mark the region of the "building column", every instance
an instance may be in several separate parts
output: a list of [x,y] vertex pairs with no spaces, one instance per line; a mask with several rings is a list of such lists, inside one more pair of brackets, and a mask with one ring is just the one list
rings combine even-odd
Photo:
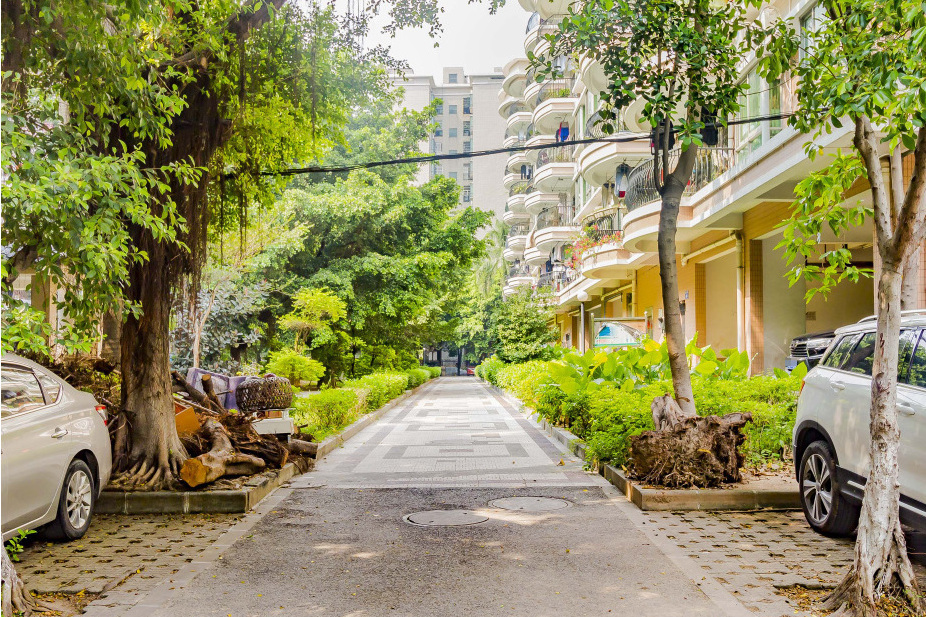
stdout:
[[764,370],[764,336],[762,240],[749,240],[746,246],[747,250],[745,268],[746,283],[745,287],[746,345],[751,361],[751,374],[761,374]]

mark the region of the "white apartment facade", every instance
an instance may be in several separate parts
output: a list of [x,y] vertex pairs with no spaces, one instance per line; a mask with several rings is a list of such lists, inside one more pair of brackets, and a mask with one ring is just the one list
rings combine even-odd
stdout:
[[[509,295],[524,286],[551,289],[562,344],[585,350],[601,343],[608,321],[625,320],[661,339],[663,311],[656,246],[660,201],[652,181],[652,159],[648,140],[622,143],[567,144],[572,140],[604,135],[595,118],[607,77],[595,61],[556,58],[565,74],[561,79],[537,83],[524,57],[505,65],[498,113],[506,120],[505,145],[540,145],[566,141],[565,147],[518,152],[508,158],[504,180],[507,198],[503,219],[512,227],[504,254],[511,265],[504,292]],[[782,235],[777,227],[789,214],[797,182],[825,164],[825,156],[811,162],[802,149],[809,138],[779,121],[736,126],[724,134],[716,147],[700,149],[695,171],[682,203],[678,232],[679,299],[687,338],[698,337],[698,344],[749,350],[755,373],[784,366],[790,340],[797,335],[835,328],[874,313],[873,281],[842,282],[825,300],[818,295],[808,304],[803,282],[790,287],[784,276],[788,268],[781,251],[775,249]],[[571,0],[518,0],[528,12],[524,51],[549,58],[550,45],[542,36],[555,31]],[[742,76],[749,87],[744,114],[749,117],[789,111],[794,105],[793,83],[767,84],[757,75],[753,64],[745,67]],[[873,229],[869,223],[839,237],[820,237],[820,251],[833,244],[848,246],[859,264],[873,264]],[[812,22],[813,0],[769,2],[771,9],[801,28]],[[620,130],[632,135],[651,131],[639,117],[640,101],[621,111]],[[825,147],[851,148],[849,126],[827,135]],[[919,308],[926,306],[926,249],[918,272]],[[845,196],[853,203],[870,199],[866,185]],[[905,173],[912,174],[912,157],[905,160]]]
[[[501,70],[487,74],[466,74],[462,67],[447,67],[443,69],[442,84],[437,84],[432,76],[420,76],[412,74],[394,80],[395,85],[405,89],[403,105],[407,108],[419,111],[436,99],[441,100],[435,120],[438,127],[427,142],[421,144],[421,151],[433,154],[460,154],[502,147],[505,120],[498,115],[497,94],[503,80]],[[503,187],[504,155],[444,160],[421,166],[417,180],[422,183],[440,175],[455,179],[461,188],[460,201],[462,205],[471,205],[493,213],[500,218],[503,214],[507,193]]]

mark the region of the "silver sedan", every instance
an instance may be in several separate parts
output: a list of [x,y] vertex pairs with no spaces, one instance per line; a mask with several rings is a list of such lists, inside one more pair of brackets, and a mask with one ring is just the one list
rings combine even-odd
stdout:
[[0,464],[0,489],[2,493],[2,537],[4,541],[22,529],[36,529],[46,524],[45,534],[50,538],[68,540],[81,538],[89,527],[97,496],[109,480],[112,462],[106,411],[91,394],[77,390],[40,365],[9,353],[0,358],[0,415],[0,445],[2,449]]

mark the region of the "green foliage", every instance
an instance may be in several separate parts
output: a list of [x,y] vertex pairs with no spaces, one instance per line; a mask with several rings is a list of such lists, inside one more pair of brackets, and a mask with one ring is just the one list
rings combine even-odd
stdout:
[[309,336],[315,339],[316,345],[309,343],[310,348],[323,345],[334,338],[330,324],[335,323],[343,319],[346,313],[346,304],[334,294],[325,289],[303,288],[296,292],[293,297],[293,310],[279,318],[280,327],[296,332],[296,345],[297,350],[302,336]]
[[415,369],[411,369],[404,372],[408,377],[408,389],[416,388],[431,379],[431,372],[424,368],[419,368]]
[[294,409],[291,413],[297,425],[307,427],[302,431],[311,434],[316,441],[321,441],[330,435],[338,432],[350,424],[366,411],[365,400],[353,389],[328,389],[314,393],[307,397],[298,396],[293,400]]
[[476,369],[476,375],[491,384],[498,386],[497,372],[506,365],[501,359],[496,356],[492,356],[480,364]]
[[530,288],[523,288],[499,305],[494,326],[494,335],[498,357],[504,362],[524,362],[534,359],[551,357],[551,345],[556,339],[556,335],[549,325],[553,318],[552,308],[534,295]]
[[409,377],[406,373],[379,372],[355,379],[345,381],[342,387],[367,391],[366,404],[369,411],[375,410],[402,394],[408,388]]
[[[549,373],[550,365],[547,361],[534,360],[519,364],[504,365],[493,371],[494,384],[501,387],[528,404],[533,404],[535,394],[542,384],[549,382],[550,378]],[[487,359],[485,364],[490,363]]]
[[24,550],[22,542],[27,536],[37,533],[33,530],[19,530],[16,535],[6,541],[5,546],[8,555],[13,562],[20,562],[20,555]]
[[275,352],[271,352],[266,370],[271,373],[288,379],[294,386],[298,386],[300,381],[316,382],[325,374],[325,367],[318,361],[307,357],[292,349],[286,349]]
[[436,367],[428,366],[422,368],[426,369],[429,373],[431,378],[436,378],[441,376],[441,367]]

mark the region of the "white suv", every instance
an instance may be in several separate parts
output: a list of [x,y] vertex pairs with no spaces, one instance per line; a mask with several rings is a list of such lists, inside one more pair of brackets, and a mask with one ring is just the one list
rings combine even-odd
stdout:
[[[795,465],[802,495],[802,504],[807,520],[816,531],[829,535],[850,534],[857,526],[862,496],[869,471],[871,377],[876,325],[874,318],[870,317],[837,330],[833,341],[819,364],[806,375],[799,398],[793,440]],[[926,311],[908,311],[902,317],[899,356],[897,407],[901,441],[899,453],[900,479],[900,517],[905,524],[926,530]]]

